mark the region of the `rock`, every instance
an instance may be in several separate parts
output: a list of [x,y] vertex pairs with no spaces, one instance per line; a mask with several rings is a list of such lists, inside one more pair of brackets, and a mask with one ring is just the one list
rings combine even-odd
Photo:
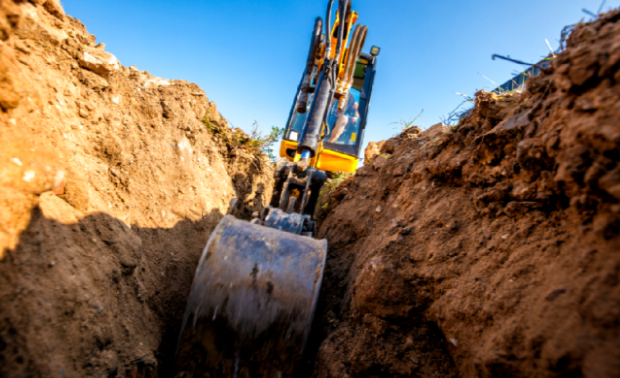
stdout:
[[517,128],[524,128],[530,124],[529,117],[531,110],[529,110],[514,116],[504,121],[497,125],[491,132],[508,131]]
[[165,118],[171,118],[175,116],[176,115],[167,101],[161,101],[161,105],[162,107],[163,113],[162,113]]
[[382,141],[378,142],[369,142],[368,146],[367,146],[364,154],[365,160],[365,162],[370,162],[374,157],[375,156],[380,154],[381,149],[385,143],[387,141]]
[[102,76],[107,77],[114,72],[120,69],[121,65],[117,58],[113,55],[107,52],[94,48],[84,47],[79,59],[79,64],[83,67]]
[[90,71],[86,70],[81,71],[80,81],[85,85],[96,91],[98,91],[109,87],[108,81],[101,76]]
[[61,4],[59,0],[32,0],[30,1],[38,6],[41,6],[51,14],[64,21],[65,14]]
[[421,128],[417,126],[410,126],[403,131],[400,136],[402,137],[409,138],[416,138],[417,136],[423,132]]
[[566,289],[562,288],[560,289],[556,289],[550,292],[545,298],[548,301],[553,301],[563,294],[566,293]]
[[619,199],[620,199],[620,166],[606,173],[599,181],[599,187],[604,190],[611,195]]
[[543,207],[543,204],[539,202],[529,201],[513,201],[508,203],[504,211],[508,216],[514,218],[519,216],[523,216],[531,211],[539,209]]
[[170,81],[162,78],[156,77],[152,77],[150,78],[144,82],[144,86],[148,88],[151,87],[168,86],[171,84]]
[[398,146],[400,145],[401,141],[401,139],[397,138],[390,138],[384,142],[380,150],[381,153],[393,154]]
[[372,166],[375,170],[379,170],[383,167],[385,166],[388,161],[388,159],[384,156],[375,156],[375,157],[372,162]]
[[441,122],[439,123],[434,125],[430,127],[422,133],[422,135],[427,136],[431,138],[436,138],[440,136],[444,133],[448,133],[448,127]]
[[43,6],[48,12],[63,21],[65,17],[65,13],[59,0],[47,0],[43,5]]

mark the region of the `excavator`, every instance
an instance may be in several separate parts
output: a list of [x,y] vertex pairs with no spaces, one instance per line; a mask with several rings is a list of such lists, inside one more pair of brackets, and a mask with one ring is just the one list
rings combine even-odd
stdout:
[[327,252],[327,241],[315,239],[317,231],[313,215],[328,172],[353,172],[357,169],[373,87],[379,48],[373,46],[369,54],[363,53],[368,28],[357,23],[358,13],[353,11],[350,0],[329,0],[325,22],[319,17],[315,21],[304,71],[296,93],[279,151],[281,159],[276,170],[274,189],[270,205],[248,222],[228,214],[218,224],[207,243],[198,265],[188,300],[176,351],[174,377],[294,377],[300,375],[300,362],[305,353],[322,282]]

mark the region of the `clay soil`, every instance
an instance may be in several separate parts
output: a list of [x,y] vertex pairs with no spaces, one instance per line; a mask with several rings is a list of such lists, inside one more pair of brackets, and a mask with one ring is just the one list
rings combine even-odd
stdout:
[[317,353],[314,377],[620,377],[620,14],[617,10],[574,30],[565,49],[542,75],[528,80],[526,92],[500,96],[479,91],[474,111],[456,127],[448,128],[438,125],[424,132],[414,127],[379,145],[382,155],[374,155],[357,174],[334,190],[324,201],[328,207],[319,233],[329,241],[330,248],[314,342]]
[[[227,211],[232,197],[239,199],[234,212],[238,217],[247,217],[261,208],[270,200],[273,172],[267,158],[242,143],[247,137],[230,127],[196,84],[153,77],[147,72],[120,66],[78,20],[66,15],[56,0],[14,1],[0,1],[0,377],[164,377],[170,366],[185,305],[196,265],[213,228]],[[96,58],[89,63],[87,53]]]

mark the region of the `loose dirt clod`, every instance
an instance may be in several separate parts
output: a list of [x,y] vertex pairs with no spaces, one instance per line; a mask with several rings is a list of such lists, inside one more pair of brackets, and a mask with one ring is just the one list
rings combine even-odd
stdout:
[[[234,133],[201,89],[194,84],[158,78],[136,68],[123,67],[77,20],[65,15],[57,0],[28,2],[1,1],[0,6],[0,36],[4,36],[0,48],[0,377],[77,377],[94,376],[151,377],[164,375],[172,359],[177,335],[196,264],[214,226],[226,212],[232,197],[239,199],[234,213],[242,218],[261,210],[271,197],[272,169],[265,157],[225,136]],[[207,125],[217,126],[221,134],[215,135]]]
[[[405,133],[370,150],[367,164],[323,201],[330,203],[319,233],[328,239],[330,247],[314,343],[317,354],[314,377],[453,377],[620,377],[620,282],[620,105],[620,11],[614,11],[591,23],[576,27],[565,50],[542,75],[529,79],[526,92],[501,96],[484,92],[477,93],[475,110],[454,130],[436,128],[411,137]],[[376,154],[387,145],[395,146],[388,160]]]

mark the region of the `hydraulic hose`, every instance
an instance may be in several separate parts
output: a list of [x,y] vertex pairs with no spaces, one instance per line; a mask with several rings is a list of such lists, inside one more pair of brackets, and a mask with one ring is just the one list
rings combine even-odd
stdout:
[[300,94],[296,106],[296,111],[299,113],[305,113],[307,108],[308,93],[310,88],[313,70],[315,63],[316,51],[320,42],[320,35],[323,25],[323,20],[319,17],[315,20],[315,24],[312,36],[310,47],[308,54],[304,76],[302,80]]
[[[337,82],[338,70],[340,62],[340,55],[343,44],[344,36],[344,32],[346,25],[346,14],[350,1],[351,0],[339,0],[339,22],[337,38],[337,46],[334,59],[330,62],[331,84],[331,88],[328,103],[330,106],[335,96]],[[327,121],[329,113],[329,106],[323,117],[323,123],[326,127],[326,131],[323,137],[320,137],[320,141],[324,140],[327,136],[331,134],[331,129]]]
[[342,48],[344,36],[344,30],[346,26],[346,21],[345,19],[346,15],[346,11],[350,0],[339,0],[339,24],[337,32],[338,32],[337,39],[336,53],[335,58],[339,64],[341,50]]
[[326,58],[329,59],[331,51],[331,16],[333,4],[335,0],[330,0],[328,4],[327,12],[326,17],[326,32],[325,34],[327,38],[326,39]]
[[[305,158],[299,162],[303,165],[307,165],[307,155],[304,151],[310,151],[310,158],[314,157],[318,148],[319,142],[332,132],[327,122],[329,110],[335,94],[339,61],[339,57],[343,42],[344,29],[346,24],[345,17],[349,0],[339,0],[339,9],[340,25],[338,29],[337,38],[336,54],[334,59],[330,59],[331,43],[331,11],[334,0],[330,0],[326,20],[327,34],[327,40],[326,57],[321,75],[317,84],[317,87],[307,120],[298,145],[297,153],[302,154]],[[327,129],[324,137],[321,138],[322,125],[326,125]]]
[[348,76],[345,78],[346,82],[346,87],[343,89],[348,92],[352,86],[354,78],[355,66],[359,57],[364,46],[368,30],[368,26],[363,26],[360,30],[358,38],[355,45],[350,47],[352,55],[352,60],[353,58],[351,70],[347,72]]
[[[360,36],[361,25],[358,25],[354,31],[351,40],[349,47],[348,53],[345,62],[345,69],[342,81],[339,85],[337,91],[344,94],[347,86],[348,80],[350,76],[350,71],[354,70],[354,65],[357,58],[354,53],[355,49],[354,46],[356,46]],[[343,110],[340,106],[338,110]]]

